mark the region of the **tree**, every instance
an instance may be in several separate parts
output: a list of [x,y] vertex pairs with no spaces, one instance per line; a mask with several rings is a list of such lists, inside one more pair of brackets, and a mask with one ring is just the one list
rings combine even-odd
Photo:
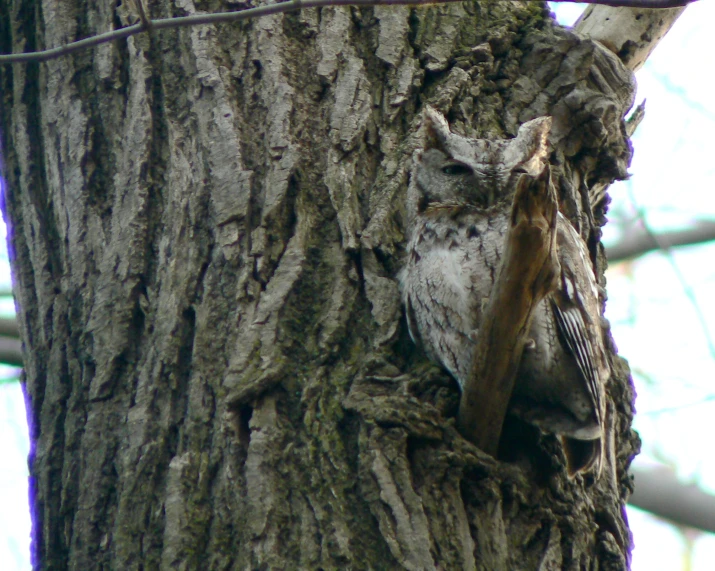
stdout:
[[[611,350],[613,374],[609,389],[615,462],[602,478],[566,476],[558,441],[514,422],[508,429],[498,462],[463,439],[453,425],[459,396],[454,382],[413,347],[406,334],[395,277],[402,255],[404,194],[422,105],[435,105],[464,135],[512,136],[521,122],[540,115],[554,116],[552,138],[562,211],[581,229],[600,274],[606,262],[598,240],[606,203],[600,191],[625,173],[631,155],[623,116],[632,104],[634,80],[617,57],[591,40],[554,26],[541,3],[483,1],[424,8],[321,8],[244,22],[153,32],[44,63],[17,64],[1,69],[5,201],[21,334],[26,347],[25,378],[34,451],[31,457],[34,567],[46,569],[143,568],[332,568],[480,569],[625,568],[631,543],[622,510],[632,486],[626,469],[639,444],[630,428],[633,396],[627,365]],[[55,46],[133,22],[127,6],[37,2],[0,2],[0,48],[5,54]],[[156,2],[153,18],[194,14],[195,4]]]

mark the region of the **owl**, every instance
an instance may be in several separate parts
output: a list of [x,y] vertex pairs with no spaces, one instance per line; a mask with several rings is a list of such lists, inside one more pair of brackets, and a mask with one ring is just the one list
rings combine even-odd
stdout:
[[[476,335],[503,256],[513,197],[520,177],[548,159],[547,139],[551,121],[547,116],[524,123],[514,139],[494,140],[467,138],[451,132],[443,115],[428,107],[421,130],[422,148],[415,151],[407,199],[408,252],[399,279],[410,335],[431,359],[441,364],[463,388],[472,369]],[[561,437],[570,474],[593,469],[600,473],[604,451],[605,386],[609,373],[601,328],[597,283],[584,241],[567,219],[559,212],[556,221],[556,241],[560,271],[557,288],[543,299],[535,309],[527,343],[518,370],[509,411],[529,423]]]

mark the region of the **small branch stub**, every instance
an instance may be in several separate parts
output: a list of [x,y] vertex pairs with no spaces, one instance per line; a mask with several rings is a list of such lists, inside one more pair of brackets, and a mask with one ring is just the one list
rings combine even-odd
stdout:
[[151,20],[148,16],[144,3],[145,0],[130,0],[129,5],[139,19],[142,26],[143,30],[147,31],[151,34],[153,31],[153,24]]

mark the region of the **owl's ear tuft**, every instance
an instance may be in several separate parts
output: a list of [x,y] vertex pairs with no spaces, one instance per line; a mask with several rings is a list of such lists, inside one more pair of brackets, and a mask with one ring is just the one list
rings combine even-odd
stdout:
[[514,141],[513,144],[518,145],[518,150],[523,159],[520,165],[526,172],[530,172],[535,175],[542,171],[544,164],[548,161],[549,155],[549,136],[552,124],[552,117],[546,116],[534,119],[522,124]]
[[450,134],[449,126],[444,116],[433,107],[426,105],[424,110],[421,131],[423,150],[436,149],[445,152],[447,140]]

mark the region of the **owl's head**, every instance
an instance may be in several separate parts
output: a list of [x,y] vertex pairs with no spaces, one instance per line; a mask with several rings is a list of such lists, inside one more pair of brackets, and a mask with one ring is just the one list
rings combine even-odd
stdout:
[[445,117],[433,108],[426,106],[421,132],[422,148],[415,153],[409,196],[411,214],[420,214],[426,211],[468,207],[488,208],[510,196],[523,173],[538,174],[548,159],[548,137],[551,125],[551,117],[541,117],[522,124],[515,139],[493,140],[468,138],[451,132]]

